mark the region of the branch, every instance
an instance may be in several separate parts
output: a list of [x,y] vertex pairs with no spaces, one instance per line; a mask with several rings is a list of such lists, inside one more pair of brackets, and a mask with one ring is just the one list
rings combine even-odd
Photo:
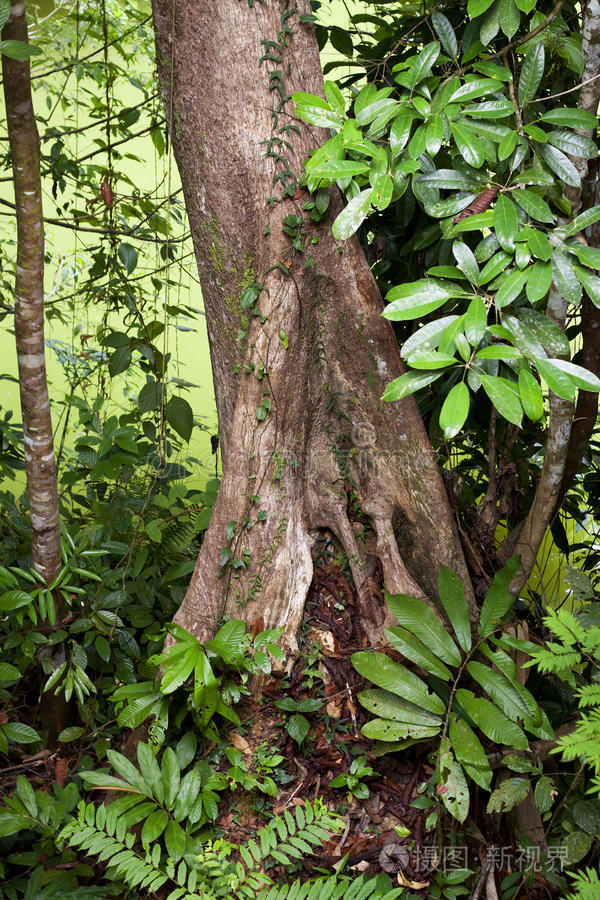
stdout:
[[[574,403],[569,400],[564,400],[549,391],[549,419],[543,467],[530,510],[518,532],[516,543],[511,551],[521,556],[520,566],[511,585],[511,592],[518,595],[527,581],[536,561],[538,551],[547,529],[554,515],[565,468],[568,451],[574,407]],[[567,308],[566,300],[561,296],[553,282],[550,289],[547,307],[547,316],[564,330]]]

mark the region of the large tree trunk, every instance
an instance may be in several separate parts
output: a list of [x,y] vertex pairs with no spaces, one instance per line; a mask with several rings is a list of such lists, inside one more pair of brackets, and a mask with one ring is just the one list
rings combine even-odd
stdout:
[[[2,54],[2,70],[9,142],[13,168],[17,230],[17,251],[15,293],[15,330],[24,436],[26,471],[32,533],[32,557],[34,567],[49,585],[61,568],[61,554],[56,469],[52,426],[45,365],[44,322],[44,242],[39,139],[32,101],[29,62],[12,59]],[[28,34],[24,2],[13,1],[10,16],[2,32],[2,40],[28,42]]]
[[[313,25],[300,23],[300,15],[310,13],[308,0],[300,0],[297,8],[286,0],[249,3],[245,0],[154,0],[158,68],[175,154],[181,174],[202,285],[211,350],[223,461],[223,478],[218,500],[178,622],[204,640],[224,613],[250,622],[262,616],[266,626],[285,625],[288,645],[293,648],[313,570],[315,542],[330,534],[347,557],[371,637],[376,637],[385,613],[372,577],[376,559],[381,561],[385,586],[391,592],[434,593],[440,566],[448,565],[469,581],[447,498],[425,430],[413,400],[387,405],[379,400],[386,384],[402,371],[394,331],[381,316],[382,300],[358,241],[335,242],[330,224],[343,205],[338,191],[332,191],[328,217],[316,226],[301,209],[308,196],[296,188],[303,160],[325,135],[295,120],[290,95],[299,90],[322,94],[322,76]],[[305,251],[296,253],[281,227],[288,215],[303,217],[299,233]],[[246,286],[263,285],[255,307],[243,309],[241,298]]]

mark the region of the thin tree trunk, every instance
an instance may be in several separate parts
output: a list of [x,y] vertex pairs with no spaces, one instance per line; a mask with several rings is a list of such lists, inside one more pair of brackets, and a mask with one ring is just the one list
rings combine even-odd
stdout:
[[[296,182],[305,157],[323,141],[323,132],[295,120],[290,95],[299,90],[322,94],[322,74],[313,26],[299,20],[311,11],[307,0],[293,6],[286,0],[267,2],[154,0],[158,68],[175,154],[181,174],[205,301],[223,456],[223,477],[218,500],[178,622],[203,639],[209,636],[222,613],[252,620],[263,617],[267,626],[285,625],[288,643],[293,648],[313,570],[313,555],[330,538],[345,553],[372,638],[379,637],[385,609],[373,572],[380,560],[387,590],[433,595],[440,566],[449,565],[469,582],[447,498],[425,430],[413,399],[389,405],[379,400],[387,383],[402,371],[393,329],[381,316],[382,301],[358,241],[335,242],[330,224],[343,205],[338,192],[331,190],[328,216],[315,225],[302,208],[309,197]],[[262,285],[254,307],[246,288]],[[283,226],[304,248],[295,252]]]
[[[39,139],[32,102],[29,62],[11,59],[2,54],[2,68],[9,144],[12,157],[17,227],[17,256],[15,290],[15,329],[24,437],[27,484],[32,532],[32,555],[34,568],[50,584],[61,567],[61,554],[55,457],[45,364],[44,325],[44,242]],[[25,3],[13,1],[10,17],[2,32],[2,39],[28,42]]]

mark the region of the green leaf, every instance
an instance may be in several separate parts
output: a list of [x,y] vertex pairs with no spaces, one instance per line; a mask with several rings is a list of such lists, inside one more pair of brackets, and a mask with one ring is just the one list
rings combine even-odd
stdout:
[[337,84],[334,82],[326,80],[324,83],[324,90],[325,96],[331,107],[335,109],[339,113],[344,117],[346,105],[343,94]]
[[513,0],[500,0],[499,11],[499,19],[501,28],[503,32],[510,40],[518,30],[520,23],[520,13],[519,9]]
[[137,748],[137,757],[140,769],[144,774],[147,783],[151,790],[152,795],[161,805],[164,800],[164,787],[159,766],[154,753],[150,745],[140,741]]
[[295,106],[295,115],[306,123],[325,128],[332,128],[339,130],[343,124],[342,118],[335,112],[329,108],[323,106],[319,106],[314,104],[304,104]]
[[570,346],[567,337],[557,324],[541,313],[535,310],[521,307],[518,311],[518,317],[527,326],[531,333],[543,346],[551,356],[568,356],[570,352]]
[[136,268],[138,260],[138,252],[133,246],[127,243],[120,243],[118,250],[118,256],[126,270],[127,274],[131,274]]
[[558,149],[550,145],[544,144],[540,144],[538,150],[544,161],[560,179],[570,186],[581,187],[581,180],[578,172],[574,165],[564,153]]
[[598,122],[596,116],[589,112],[575,108],[555,108],[544,113],[540,116],[540,120],[552,124],[563,125],[569,128],[585,130],[596,129]]
[[451,128],[456,144],[461,155],[467,164],[475,168],[481,167],[486,158],[480,141],[471,130],[455,122],[451,122]]
[[5,684],[10,684],[18,680],[21,676],[19,669],[8,663],[0,662],[0,682]]
[[177,798],[180,784],[180,769],[176,754],[172,748],[167,748],[163,755],[161,766],[161,774],[164,790],[164,803],[167,809],[172,809]]
[[511,200],[504,194],[500,194],[497,199],[493,212],[493,220],[495,232],[499,242],[503,249],[508,253],[514,252],[515,246],[515,238],[518,232],[519,226],[517,214],[515,207]]
[[41,48],[23,41],[13,40],[0,41],[0,53],[12,59],[23,61],[28,59],[32,56],[43,54]]
[[369,163],[356,160],[331,158],[311,167],[310,173],[318,178],[328,179],[334,181],[339,178],[351,177],[369,172]]
[[551,144],[570,156],[587,159],[595,159],[598,155],[598,149],[594,141],[589,138],[574,131],[563,129],[560,129],[549,132],[548,139]]
[[471,647],[471,629],[468,611],[468,606],[465,595],[463,582],[457,574],[447,567],[443,567],[440,571],[438,578],[438,591],[440,601],[447,615],[461,647],[465,651],[469,651]]
[[509,589],[511,583],[520,563],[520,557],[516,555],[509,559],[503,567],[496,573],[488,590],[482,606],[478,631],[481,636],[485,637],[491,634],[498,623],[502,621],[516,599]]
[[41,737],[35,729],[23,723],[17,722],[10,722],[2,726],[5,736],[16,743],[34,743],[40,741]]
[[457,361],[455,357],[449,354],[443,353],[433,350],[426,350],[428,351],[414,352],[407,361],[410,366],[416,369],[422,369],[433,370],[447,368],[448,366],[455,365]]
[[564,372],[555,366],[547,359],[535,359],[534,361],[537,369],[540,376],[550,389],[555,394],[562,399],[567,400],[574,401],[576,390],[576,386],[572,379]]
[[530,228],[526,230],[528,248],[534,256],[543,261],[547,261],[551,259],[553,250],[548,237],[542,232],[534,228]]
[[518,377],[518,385],[521,401],[526,415],[532,421],[538,421],[544,416],[544,405],[542,392],[538,382],[531,372],[524,368],[521,368]]
[[469,18],[473,19],[483,14],[490,6],[493,0],[468,0],[468,4],[467,9]]
[[11,7],[11,0],[0,0],[0,31],[7,22],[10,15]]
[[375,177],[371,198],[371,202],[377,209],[382,210],[386,208],[390,203],[392,199],[394,184],[393,179],[386,173],[381,173]]
[[468,814],[470,800],[468,786],[462,769],[455,760],[449,748],[449,742],[447,738],[442,744],[439,760],[440,774],[440,782],[437,791],[450,814],[460,822],[464,822]]
[[382,396],[382,400],[390,402],[398,401],[423,388],[439,378],[443,373],[442,371],[430,372],[420,372],[416,371],[406,373],[391,382],[386,388]]
[[141,836],[142,844],[150,845],[155,842],[165,829],[169,820],[168,813],[164,810],[158,808],[155,812],[151,813],[145,821],[142,829]]
[[390,146],[393,157],[396,157],[405,147],[408,143],[414,117],[413,111],[402,107],[393,121],[389,136]]
[[544,775],[537,780],[535,787],[534,794],[535,803],[540,813],[547,812],[552,806],[554,802],[555,790],[555,786],[553,780],[548,775]]
[[151,792],[143,777],[134,765],[122,754],[110,748],[107,752],[107,757],[114,770],[131,786],[145,795],[150,796]]
[[525,188],[521,188],[513,193],[514,200],[530,217],[539,221],[550,224],[554,223],[555,217],[547,203],[535,192]]
[[496,0],[486,12],[481,22],[479,33],[479,37],[481,42],[484,46],[488,45],[498,33],[500,26],[499,16],[500,10],[500,0]]
[[431,15],[430,20],[436,34],[440,40],[445,52],[451,57],[456,58],[458,49],[456,36],[453,28],[450,22],[444,14],[437,10],[434,10]]
[[552,265],[550,262],[538,261],[527,270],[528,276],[526,286],[526,292],[529,302],[534,303],[546,296],[550,287],[552,279]]
[[427,125],[426,134],[426,148],[430,156],[435,156],[438,152],[442,144],[444,137],[444,125],[442,116],[438,114],[434,114],[430,119]]
[[358,673],[383,689],[399,695],[405,700],[436,714],[443,715],[445,710],[444,702],[436,695],[430,694],[425,683],[417,676],[404,666],[392,660],[384,654],[379,652],[357,652],[352,655],[351,659],[354,667]]
[[460,689],[456,693],[456,699],[464,711],[483,733],[493,741],[497,743],[506,745],[516,749],[526,750],[529,745],[524,732],[492,703],[484,698],[476,697],[470,690]]
[[307,735],[310,728],[310,723],[305,717],[299,714],[294,714],[286,721],[286,729],[288,733],[298,745],[302,744]]
[[487,309],[483,300],[479,296],[471,301],[465,315],[465,334],[472,347],[477,347],[483,338],[487,327]]
[[526,283],[528,272],[516,270],[512,270],[503,275],[501,284],[495,296],[494,301],[497,308],[502,308],[512,303],[518,297]]
[[444,662],[452,666],[459,666],[461,662],[461,655],[454,642],[435,612],[424,600],[407,595],[386,595],[388,605],[400,624],[404,626]]
[[471,661],[467,665],[468,672],[504,713],[515,722],[521,719],[525,720],[529,718],[529,709],[519,693],[504,675],[488,666],[476,661]]
[[32,603],[32,598],[29,594],[22,590],[10,590],[0,595],[0,611],[5,612],[14,610],[28,605]]
[[453,254],[461,271],[465,274],[469,281],[476,285],[479,283],[479,269],[476,258],[469,246],[462,241],[458,240],[453,242],[452,249]]
[[173,429],[182,437],[184,441],[189,442],[193,427],[193,411],[189,403],[184,398],[175,396],[170,399],[166,405],[166,419]]
[[528,101],[532,100],[535,96],[544,72],[545,58],[544,44],[541,42],[530,45],[525,55],[521,68],[519,77],[518,94],[517,94],[519,106],[524,106]]
[[580,283],[583,287],[590,300],[594,303],[595,306],[600,307],[600,278],[597,276],[578,266],[574,266],[575,273]]
[[334,237],[339,240],[343,240],[349,238],[360,226],[366,217],[371,206],[372,189],[369,188],[364,190],[355,197],[350,200],[348,204],[336,218],[332,226],[332,232]]
[[141,414],[146,413],[159,408],[161,403],[162,391],[162,385],[160,382],[150,381],[145,384],[140,391],[138,397],[138,406]]
[[166,827],[164,837],[166,849],[168,854],[174,862],[178,862],[183,857],[186,846],[186,835],[183,829],[177,822],[170,820]]
[[396,741],[401,740],[409,736],[416,740],[421,740],[435,737],[439,732],[439,727],[431,727],[377,718],[365,724],[361,729],[363,735],[373,740],[384,741]]
[[391,289],[386,296],[388,303],[382,314],[385,318],[395,321],[402,321],[424,315],[436,309],[451,298],[464,295],[463,291],[451,282],[442,281],[431,278],[425,278],[412,283],[399,285]]
[[500,813],[505,813],[524,801],[528,794],[530,789],[530,784],[528,779],[520,778],[509,778],[502,782],[499,787],[494,790],[489,799],[486,811],[490,814],[495,812]]
[[74,741],[80,738],[85,733],[85,729],[80,726],[72,726],[62,730],[58,737],[58,741],[62,743],[66,743]]
[[580,231],[584,230],[596,222],[600,219],[600,206],[596,206],[581,213],[570,222],[565,229],[566,236],[574,236]]
[[430,673],[445,681],[452,678],[452,672],[417,638],[406,629],[399,626],[387,628],[385,634],[390,644],[404,657]]
[[508,421],[520,427],[521,426],[523,410],[521,404],[520,399],[516,385],[504,378],[496,376],[489,376],[478,371],[477,374],[480,379],[485,391],[496,410]]
[[548,359],[544,362],[550,366],[563,372],[578,388],[593,392],[600,392],[600,380],[595,374],[588,370],[567,360],[557,359]]
[[455,756],[470,777],[481,787],[486,790],[490,789],[493,773],[484,750],[478,737],[464,720],[458,718],[451,714],[449,728],[449,736]]
[[410,82],[413,87],[428,76],[432,67],[439,55],[440,51],[440,45],[437,41],[427,44],[417,56],[410,70]]
[[484,96],[497,92],[500,88],[498,81],[488,78],[474,78],[467,81],[452,94],[448,100],[448,104],[463,102],[474,99],[479,99]]
[[443,432],[445,439],[449,440],[458,434],[463,427],[468,415],[470,402],[470,394],[467,386],[464,382],[460,382],[452,387],[443,403],[439,418],[439,425]]
[[388,719],[409,724],[415,724],[430,727],[441,727],[443,718],[424,711],[417,706],[406,701],[392,692],[376,689],[370,689],[358,693],[358,700],[364,708],[373,713],[379,718]]
[[501,141],[498,147],[498,158],[502,161],[508,158],[513,152],[517,143],[517,133],[514,131],[510,131]]

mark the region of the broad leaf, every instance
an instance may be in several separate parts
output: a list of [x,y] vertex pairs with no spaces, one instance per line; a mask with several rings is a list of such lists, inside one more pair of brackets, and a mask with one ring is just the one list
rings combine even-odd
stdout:
[[443,432],[445,439],[449,440],[454,437],[461,431],[468,416],[470,401],[470,394],[467,386],[464,382],[460,382],[452,387],[444,401],[439,417],[439,425]]
[[443,719],[439,716],[433,715],[406,701],[397,695],[388,691],[375,689],[358,692],[358,700],[364,708],[373,713],[379,718],[388,719],[409,724],[416,724],[432,728],[441,727]]
[[541,41],[530,46],[526,53],[519,76],[518,95],[519,106],[524,106],[528,101],[532,100],[535,96],[544,72],[545,60],[544,44]]
[[430,694],[425,683],[407,668],[395,662],[381,652],[357,652],[352,655],[351,659],[355,668],[361,675],[380,687],[398,695],[404,699],[430,712],[443,715],[445,710],[445,706],[441,699],[435,695]]
[[450,719],[449,730],[449,736],[455,756],[470,777],[481,787],[486,790],[490,789],[493,773],[484,750],[478,737],[464,720],[452,715]]
[[399,626],[387,628],[385,634],[389,641],[390,645],[406,658],[424,670],[446,681],[452,679],[452,672],[417,638],[406,629]]
[[496,376],[490,376],[477,372],[485,391],[496,410],[506,419],[514,425],[521,426],[523,411],[520,399],[516,385],[504,378]]
[[423,600],[407,595],[385,595],[391,611],[401,624],[405,627],[444,662],[452,666],[459,666],[461,662],[461,654],[439,618],[432,608]]
[[372,188],[367,188],[350,200],[348,204],[336,218],[332,226],[332,232],[335,238],[339,240],[343,240],[349,238],[360,226],[366,217],[371,206]]
[[486,594],[480,615],[479,633],[483,638],[492,633],[497,624],[502,621],[516,599],[509,589],[511,583],[520,563],[520,557],[516,555],[509,559],[503,567],[496,574]]
[[438,591],[440,601],[447,615],[461,647],[465,651],[469,651],[471,647],[471,629],[463,582],[457,574],[447,567],[443,567],[440,571],[438,578]]
[[528,741],[523,731],[492,703],[484,698],[476,697],[470,690],[460,689],[456,693],[456,699],[465,712],[481,731],[495,743],[504,744],[511,747],[524,750],[528,748]]

